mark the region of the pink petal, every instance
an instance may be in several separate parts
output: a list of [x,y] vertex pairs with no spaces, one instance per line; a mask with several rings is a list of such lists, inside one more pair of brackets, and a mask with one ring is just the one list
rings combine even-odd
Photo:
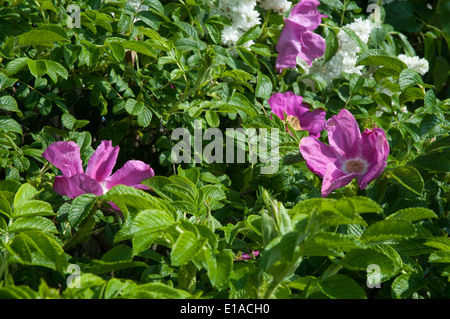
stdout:
[[150,178],[154,176],[154,172],[152,168],[148,165],[141,161],[135,160],[130,160],[125,163],[123,167],[118,170],[105,181],[105,189],[106,191],[117,185],[124,185],[142,189],[149,189],[147,186],[139,184],[144,180]]
[[306,162],[307,167],[314,173],[318,174],[320,177],[324,177],[327,171],[327,167],[328,163],[336,163],[337,161],[335,155],[329,146],[318,140],[312,137],[306,137],[301,139],[299,147],[301,155],[302,155]]
[[303,27],[289,20],[285,20],[285,25],[280,35],[276,48],[279,54],[276,61],[276,68],[280,74],[284,68],[295,68],[297,64],[297,57],[301,58],[311,65],[313,60],[321,56],[325,53],[326,44],[324,39],[321,36],[310,31],[305,31]]
[[317,8],[321,3],[317,0],[302,0],[292,9],[289,16],[289,20],[290,20],[302,26],[307,30],[312,31],[318,27],[321,22],[322,18],[328,17],[325,15],[320,13]]
[[303,28],[295,23],[290,23],[285,19],[286,23],[281,33],[277,44],[276,49],[279,54],[276,61],[276,68],[280,74],[284,68],[295,68],[297,64],[296,59],[300,52],[302,48],[301,33],[304,32]]
[[80,154],[80,149],[78,145],[74,142],[70,141],[61,141],[50,144],[47,148],[43,153],[42,156],[55,166],[61,171],[63,175],[69,177],[75,174],[84,173],[83,169]]
[[99,196],[103,194],[103,190],[100,184],[95,180],[83,173],[79,173],[69,177],[65,176],[56,176],[54,181],[53,188],[55,192],[61,195],[71,197],[69,198],[74,198],[87,193],[91,193]]
[[315,138],[319,138],[321,133],[324,129],[326,121],[325,117],[327,113],[322,109],[315,109],[317,110],[309,111],[304,113],[299,117],[301,129],[309,131],[309,136]]
[[253,259],[257,256],[259,255],[259,251],[250,251],[248,255],[247,253],[242,253],[241,255],[241,259],[245,260],[249,260]]
[[369,183],[379,177],[385,168],[387,164],[387,160],[389,153],[389,146],[384,130],[378,128],[372,129],[374,130],[366,129],[362,134],[362,157],[367,161],[369,166],[367,171],[358,181],[361,189],[365,189]]
[[339,113],[327,121],[326,125],[326,129],[328,132],[328,136],[329,144],[338,159],[343,162],[347,159],[360,157],[362,143],[360,130],[358,124],[352,114],[347,109],[342,109]]
[[353,179],[358,177],[359,174],[356,173],[348,174],[343,173],[340,169],[338,169],[335,163],[329,162],[327,165],[326,172],[323,179],[321,191],[322,197],[326,197],[333,191],[337,189],[345,186],[349,184]]
[[310,67],[313,60],[324,55],[326,47],[326,43],[324,39],[318,34],[308,31],[303,33],[301,38],[302,44],[301,50],[298,55],[299,57],[307,62]]
[[290,91],[283,93],[275,93],[269,98],[268,103],[271,107],[272,113],[276,114],[280,119],[284,120],[284,113],[294,116],[299,118],[303,113],[309,112],[309,107],[302,103],[303,97],[297,95]]
[[88,165],[86,169],[86,174],[101,183],[107,179],[111,174],[116,163],[119,151],[119,146],[113,147],[111,141],[101,141],[101,143],[91,157],[89,161]]

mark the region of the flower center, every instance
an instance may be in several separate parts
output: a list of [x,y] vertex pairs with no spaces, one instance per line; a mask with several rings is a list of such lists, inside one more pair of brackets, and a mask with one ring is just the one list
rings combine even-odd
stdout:
[[294,130],[300,130],[302,129],[300,125],[300,121],[297,117],[290,115],[288,115],[286,119],[286,122],[290,124]]
[[346,161],[342,167],[344,172],[348,174],[353,173],[362,173],[364,174],[367,170],[367,162],[361,159],[352,159],[347,161]]

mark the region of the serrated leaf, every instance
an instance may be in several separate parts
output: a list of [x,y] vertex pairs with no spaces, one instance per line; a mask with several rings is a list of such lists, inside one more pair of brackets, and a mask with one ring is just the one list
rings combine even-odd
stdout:
[[406,64],[396,57],[389,54],[382,50],[376,49],[369,49],[362,52],[358,57],[355,66],[364,65],[376,65],[381,66],[398,71],[402,71],[402,70],[407,68]]
[[376,243],[393,240],[397,240],[410,238],[416,236],[416,231],[414,225],[409,222],[402,220],[382,220],[371,225],[365,230],[361,237],[362,243]]
[[262,33],[262,30],[260,26],[259,25],[255,25],[249,29],[240,37],[236,43],[237,46],[240,46],[244,44],[249,41],[254,40],[260,37]]
[[30,217],[23,217],[16,220],[8,227],[8,231],[17,233],[22,232],[35,230],[47,233],[56,233],[58,232],[54,223],[49,219],[45,217],[39,216],[32,216]]
[[271,81],[269,77],[261,72],[259,71],[258,70],[257,85],[256,83],[255,95],[260,98],[267,99],[269,98],[272,92],[273,86]]
[[418,274],[414,273],[406,273],[397,277],[393,282],[391,286],[392,293],[395,299],[406,299],[414,293],[424,287],[426,283],[425,282],[423,277]]
[[73,200],[68,212],[68,221],[72,228],[76,228],[82,223],[94,206],[98,198],[96,195],[89,193],[80,195]]
[[417,100],[425,98],[424,97],[424,92],[422,88],[416,87],[407,87],[400,95],[400,104],[405,104],[405,103]]
[[14,207],[19,207],[20,204],[24,203],[29,200],[39,192],[30,184],[26,183],[21,186],[20,187],[17,191],[14,198]]
[[211,127],[218,127],[220,124],[220,118],[217,112],[213,111],[206,111],[205,113],[205,117],[208,123]]
[[399,84],[400,90],[403,91],[412,86],[424,84],[422,78],[419,73],[413,70],[409,69],[405,69],[400,73],[398,82]]
[[101,260],[92,260],[92,266],[90,267],[90,271],[94,274],[99,274],[107,272],[115,271],[120,270],[132,268],[137,268],[141,267],[144,268],[149,266],[145,263],[140,261],[122,261],[108,262]]
[[3,96],[1,97],[0,98],[0,109],[13,112],[20,112],[17,102],[12,96]]
[[336,33],[330,28],[324,28],[326,47],[324,55],[324,64],[330,60],[336,53],[338,49],[339,45],[338,39]]
[[184,265],[194,258],[196,254],[200,251],[207,241],[207,239],[201,238],[199,239],[196,234],[190,231],[184,231],[178,238],[170,254],[170,259],[173,266],[179,266]]
[[216,289],[220,289],[229,283],[229,277],[233,267],[233,257],[231,253],[227,252],[223,252],[215,253],[211,250],[207,250],[205,253],[205,257],[207,273],[211,283]]
[[450,263],[450,250],[439,250],[441,251],[437,251],[430,254],[428,258],[428,261],[434,263]]
[[422,195],[423,190],[424,186],[424,182],[419,172],[414,168],[410,166],[400,166],[389,172],[388,177],[392,178],[403,187],[417,195]]
[[385,219],[388,220],[402,220],[410,222],[420,221],[418,220],[433,218],[437,218],[437,215],[431,210],[426,208],[420,207],[414,207],[412,208],[408,208],[402,209],[390,215]]
[[55,215],[52,207],[49,203],[39,200],[31,200],[29,201],[21,202],[21,204],[14,208],[14,212],[12,217],[15,218],[23,217],[40,216],[51,216]]
[[159,232],[164,230],[173,225],[175,221],[171,215],[166,212],[157,210],[144,210],[137,214],[137,215],[133,221],[131,228],[131,234],[134,236],[142,234],[151,234],[155,232]]
[[381,282],[385,281],[391,278],[400,272],[401,268],[397,265],[396,261],[392,260],[390,257],[383,253],[374,249],[368,248],[370,249],[354,249],[346,254],[344,258],[341,261],[343,266],[347,269],[354,271],[364,271],[369,272],[371,268],[375,266],[377,270],[377,279]]
[[143,41],[138,41],[131,40],[127,41],[123,41],[119,43],[126,49],[134,51],[141,54],[156,58],[156,52],[154,48],[150,43]]
[[30,59],[27,61],[29,69],[32,75],[36,78],[37,78],[41,77],[47,73],[47,66],[45,61],[43,60],[32,60]]
[[[10,244],[8,244],[8,248],[13,255],[18,258],[17,262],[33,265],[41,266],[53,269],[61,272],[66,269],[67,261],[67,256],[57,241],[45,233],[38,231],[26,231],[28,232],[23,232],[15,236]],[[26,247],[26,251],[22,248]]]
[[336,274],[319,281],[318,280],[318,285],[322,291],[324,293],[331,298],[336,299],[367,299],[367,298],[363,289],[358,283],[351,278],[345,275],[340,274]]
[[64,42],[68,41],[67,34],[65,35],[60,31],[56,29],[49,29],[47,30],[43,27],[39,28],[36,28],[24,33],[23,33],[18,36],[17,43],[18,46],[44,46],[53,47],[55,42]]
[[159,283],[150,283],[146,284],[137,285],[131,289],[127,289],[122,295],[121,298],[132,299],[188,299],[192,298],[191,294],[183,290],[169,287],[167,284]]
[[128,113],[132,115],[138,115],[143,111],[144,107],[144,106],[143,102],[134,100],[135,99],[128,99],[125,105],[125,108]]

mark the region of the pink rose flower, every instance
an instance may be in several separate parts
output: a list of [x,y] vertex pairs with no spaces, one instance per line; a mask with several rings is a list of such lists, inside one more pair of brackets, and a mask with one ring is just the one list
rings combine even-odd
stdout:
[[113,147],[111,141],[102,141],[89,160],[86,171],[83,170],[79,146],[73,142],[60,141],[53,143],[47,147],[42,156],[59,169],[63,175],[55,177],[53,188],[57,194],[74,198],[86,193],[91,193],[99,196],[105,194],[108,190],[117,185],[123,185],[130,186],[141,189],[150,189],[145,185],[139,183],[144,180],[154,176],[154,171],[150,166],[141,161],[135,160],[127,161],[122,168],[118,169],[113,175],[112,172],[116,162],[119,150],[119,146]]
[[297,64],[297,57],[305,60],[311,66],[314,59],[322,56],[325,52],[326,44],[324,39],[319,35],[312,32],[319,26],[323,17],[327,17],[317,10],[317,6],[320,4],[318,0],[302,0],[290,12],[289,18],[285,19],[285,25],[280,35],[276,48],[279,54],[276,61],[276,69],[280,74],[284,68],[295,68]]
[[367,129],[361,134],[358,124],[352,114],[347,109],[342,109],[338,115],[333,117],[326,122],[325,128],[328,132],[329,145],[323,143],[316,139],[309,137],[303,138],[300,142],[299,148],[308,168],[313,172],[323,179],[322,187],[321,191],[322,197],[326,197],[334,190],[342,187],[348,184],[355,178],[356,178],[360,188],[365,189],[369,183],[380,176],[387,164],[387,159],[389,152],[389,147],[384,130],[379,128],[371,129]]
[[[289,91],[284,93],[276,93],[271,96],[268,101],[269,104],[273,113],[283,120],[290,123],[293,128],[297,130],[307,130],[310,137],[319,138],[321,132],[324,128],[325,124],[325,118],[326,112],[322,109],[311,110],[308,104],[301,102],[304,98]],[[287,117],[285,120],[285,114],[286,113]]]

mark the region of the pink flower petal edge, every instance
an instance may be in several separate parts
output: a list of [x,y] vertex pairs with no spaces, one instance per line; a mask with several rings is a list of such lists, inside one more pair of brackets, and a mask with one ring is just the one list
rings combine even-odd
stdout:
[[153,177],[154,173],[153,169],[148,165],[141,161],[133,160],[126,162],[124,166],[112,174],[113,169],[116,163],[119,150],[119,146],[113,147],[111,141],[102,141],[89,160],[85,173],[82,166],[82,162],[80,156],[80,149],[78,145],[71,141],[63,141],[50,144],[43,153],[44,158],[61,170],[62,175],[56,176],[53,186],[55,192],[61,195],[74,198],[86,193],[91,193],[99,196],[104,194],[111,188],[117,185],[124,185],[146,190],[150,190],[146,185],[140,184],[144,180]]
[[327,121],[326,126],[328,132],[329,146],[311,137],[302,138],[299,145],[300,152],[305,160],[308,168],[313,172],[323,179],[321,191],[322,197],[327,197],[331,192],[348,184],[356,178],[360,189],[365,189],[371,182],[379,177],[387,165],[387,160],[389,153],[389,147],[385,132],[381,128],[367,129],[361,134],[357,123],[352,114],[347,109],[342,109],[339,113]]

